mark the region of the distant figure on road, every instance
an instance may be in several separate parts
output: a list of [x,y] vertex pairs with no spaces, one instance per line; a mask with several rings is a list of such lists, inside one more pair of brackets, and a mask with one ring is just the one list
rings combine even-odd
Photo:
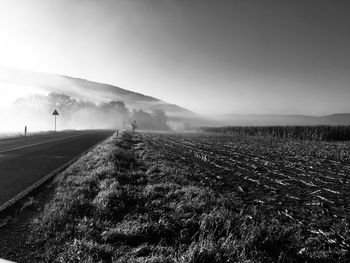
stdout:
[[132,128],[133,133],[137,127],[137,124],[135,119],[131,124]]
[[119,130],[118,129],[116,130],[117,136],[118,138],[119,136]]
[[24,135],[27,136],[27,126],[25,126]]

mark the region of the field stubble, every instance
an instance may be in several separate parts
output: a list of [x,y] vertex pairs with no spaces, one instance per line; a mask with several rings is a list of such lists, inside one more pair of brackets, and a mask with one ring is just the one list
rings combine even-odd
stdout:
[[163,160],[162,167],[173,166],[187,170],[191,179],[201,185],[210,188],[234,199],[238,208],[253,206],[277,215],[280,220],[295,224],[308,233],[310,238],[324,238],[329,244],[336,243],[345,250],[349,250],[350,180],[350,144],[346,142],[339,143],[289,140],[264,137],[255,138],[243,135],[229,136],[214,134],[193,133],[181,134],[155,134],[143,133],[142,138],[146,141],[154,160]]
[[278,205],[282,207],[306,205],[308,207],[323,207],[323,210],[331,210],[334,215],[342,217],[350,215],[350,164],[349,160],[350,154],[350,143],[307,142],[267,138],[263,139],[243,136],[239,137],[198,134],[143,134],[143,139],[153,148],[153,152],[162,154],[162,159],[179,165],[183,164],[197,174],[201,183],[225,192],[240,192],[248,197],[243,200],[252,199],[255,203]]

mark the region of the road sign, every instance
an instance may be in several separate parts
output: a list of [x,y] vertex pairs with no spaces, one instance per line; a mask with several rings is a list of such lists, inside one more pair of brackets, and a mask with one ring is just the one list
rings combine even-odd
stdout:
[[57,110],[55,109],[53,113],[51,114],[55,116],[55,133],[56,131],[56,116],[60,115],[59,114]]

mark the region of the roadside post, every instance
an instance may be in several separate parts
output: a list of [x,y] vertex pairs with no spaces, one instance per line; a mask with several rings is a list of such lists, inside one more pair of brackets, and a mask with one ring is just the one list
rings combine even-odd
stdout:
[[27,126],[25,126],[24,132],[24,136],[27,136]]
[[51,114],[54,115],[55,119],[55,133],[56,131],[56,118],[59,114],[57,110],[55,109],[53,113]]

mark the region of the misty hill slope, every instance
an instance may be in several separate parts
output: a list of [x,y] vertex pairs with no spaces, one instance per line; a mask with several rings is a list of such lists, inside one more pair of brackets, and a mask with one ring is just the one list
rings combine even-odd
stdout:
[[81,97],[80,90],[85,90],[85,92],[92,94],[99,93],[99,98],[107,100],[119,100],[124,102],[127,106],[131,108],[142,109],[147,111],[151,111],[157,109],[161,109],[165,111],[170,117],[175,116],[181,116],[185,114],[194,114],[194,113],[184,108],[177,105],[168,103],[154,97],[135,92],[118,87],[113,85],[95,82],[84,79],[75,78],[67,76],[60,75],[60,77],[73,84],[74,86],[79,88],[79,92],[65,90],[64,93],[73,97],[77,96]]
[[26,88],[33,90],[33,95],[37,92],[41,93],[42,92],[46,93],[53,92],[64,94],[75,98],[90,101],[95,103],[99,103],[111,101],[123,101],[129,108],[142,109],[148,111],[159,109],[164,110],[169,117],[195,117],[194,113],[184,108],[177,105],[168,103],[156,98],[121,88],[113,85],[95,82],[84,79],[60,75],[45,73],[33,72],[14,69],[1,69],[0,80],[2,84],[4,83],[13,88],[21,89]]

